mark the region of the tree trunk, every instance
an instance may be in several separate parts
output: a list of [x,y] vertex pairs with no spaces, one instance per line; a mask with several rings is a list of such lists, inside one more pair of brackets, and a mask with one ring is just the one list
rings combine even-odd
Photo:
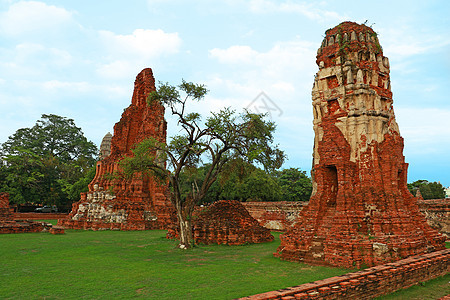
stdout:
[[193,235],[192,220],[192,213],[194,209],[195,202],[194,198],[189,194],[186,198],[182,203],[179,193],[176,197],[176,201],[175,205],[179,227],[179,234],[180,242],[178,246],[181,249],[187,249],[193,247],[194,243]]
[[186,215],[185,211],[186,210],[182,209],[178,211],[177,212],[177,216],[179,224],[179,232],[180,242],[178,246],[181,249],[187,249],[192,247],[193,245],[193,238],[192,229],[191,216]]

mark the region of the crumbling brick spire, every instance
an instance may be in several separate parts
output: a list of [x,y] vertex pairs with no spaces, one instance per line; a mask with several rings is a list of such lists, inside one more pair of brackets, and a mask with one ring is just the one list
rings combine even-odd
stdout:
[[383,54],[377,35],[372,28],[352,22],[344,22],[326,32],[326,36],[318,50],[316,62],[319,68],[314,80],[312,99],[314,120],[313,125],[315,134],[312,171],[313,191],[309,204],[301,211],[297,224],[281,237],[281,244],[276,255],[287,260],[296,260],[319,264],[352,267],[371,266],[396,260],[412,255],[444,249],[444,238],[429,226],[419,212],[416,200],[407,189],[407,166],[403,154],[403,142],[394,114],[389,71],[389,60]]
[[145,68],[136,77],[131,104],[125,109],[119,122],[114,125],[114,136],[106,135],[104,140],[101,160],[97,162],[96,174],[89,186],[89,192],[82,193],[80,201],[74,204],[67,220],[60,220],[58,224],[65,226],[69,228],[138,230],[167,228],[175,219],[174,209],[169,199],[170,195],[167,185],[159,183],[153,176],[137,176],[130,180],[124,178],[111,180],[108,176],[119,170],[119,162],[123,157],[132,155],[133,147],[147,138],[152,137],[161,142],[166,142],[166,122],[164,118],[164,106],[159,103],[148,104],[146,100],[149,94],[155,90],[155,82],[151,68]]

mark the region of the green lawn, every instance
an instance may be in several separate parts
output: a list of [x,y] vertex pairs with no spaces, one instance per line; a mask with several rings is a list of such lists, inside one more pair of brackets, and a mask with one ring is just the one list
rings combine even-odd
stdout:
[[166,231],[140,231],[134,232],[112,231],[88,231],[66,230],[66,235],[52,235],[47,233],[13,234],[0,235],[0,298],[35,299],[99,298],[110,299],[140,297],[150,299],[230,299],[296,285],[346,273],[351,270],[321,267],[312,267],[307,265],[282,261],[272,255],[279,243],[278,234],[274,242],[254,245],[236,246],[203,246],[187,251],[175,249],[175,242],[164,238]]
[[[66,230],[66,235],[52,235],[47,233],[9,234],[0,235],[0,299],[123,299],[132,298],[159,299],[230,299],[296,285],[346,273],[352,270],[322,267],[314,267],[303,264],[282,261],[272,256],[279,244],[278,233],[274,233],[276,238],[274,242],[254,245],[236,246],[202,246],[186,251],[175,249],[175,242],[165,239],[165,231],[138,231],[134,232],[114,231],[98,231]],[[431,282],[419,287],[419,296],[431,290],[438,287]],[[441,290],[445,290],[448,277],[438,283]],[[408,299],[415,299],[414,294],[408,294]],[[385,298],[388,299],[403,299],[401,294],[399,298]]]
[[413,286],[407,289],[398,291],[389,295],[384,296],[376,298],[379,300],[404,299],[413,300],[434,300],[450,294],[450,274],[436,278],[427,282],[422,283],[418,285]]

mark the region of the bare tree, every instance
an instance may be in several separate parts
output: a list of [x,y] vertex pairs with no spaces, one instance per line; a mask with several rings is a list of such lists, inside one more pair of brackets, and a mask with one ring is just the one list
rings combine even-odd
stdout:
[[[173,136],[168,144],[161,143],[152,138],[147,139],[135,146],[133,150],[134,156],[122,159],[121,166],[124,174],[129,177],[138,174],[151,174],[170,184],[171,192],[171,201],[175,208],[179,224],[180,248],[189,248],[193,246],[192,223],[192,213],[196,203],[200,202],[205,196],[211,186],[215,182],[226,163],[231,159],[240,157],[251,163],[258,163],[268,170],[280,168],[285,158],[284,152],[278,149],[278,145],[273,145],[273,135],[276,126],[273,122],[265,120],[263,114],[255,114],[245,111],[239,115],[229,108],[225,108],[207,118],[203,123],[201,119],[201,115],[197,113],[187,113],[187,105],[189,101],[201,101],[208,92],[204,85],[189,83],[184,81],[177,87],[162,83],[157,90],[149,95],[148,99],[149,103],[157,101],[163,104],[177,118],[180,129],[180,134]],[[192,180],[188,190],[182,180],[194,172],[206,159],[208,163],[206,172],[202,180]]]

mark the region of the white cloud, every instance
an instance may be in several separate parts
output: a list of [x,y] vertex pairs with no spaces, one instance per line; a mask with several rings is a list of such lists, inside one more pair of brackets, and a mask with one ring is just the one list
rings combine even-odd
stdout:
[[129,56],[133,56],[137,55],[142,58],[151,58],[166,54],[173,54],[178,52],[181,44],[181,40],[177,33],[166,33],[160,29],[155,30],[143,29],[135,29],[131,35],[121,35],[108,31],[99,31],[100,37],[104,42],[107,48],[115,52]]
[[86,82],[67,82],[56,80],[52,80],[42,83],[42,87],[46,90],[50,91],[65,90],[70,90],[80,92],[87,92],[91,90],[92,90],[91,84],[90,84]]
[[155,30],[143,29],[135,29],[132,34],[126,35],[121,35],[108,31],[99,31],[100,38],[103,43],[106,61],[97,67],[97,73],[104,78],[113,79],[120,79],[129,77],[135,75],[144,66],[149,64],[154,65],[156,60],[165,55],[178,53],[182,42],[177,33],[167,33],[160,29]]
[[289,13],[299,14],[304,16],[312,20],[321,22],[324,21],[334,20],[341,21],[345,19],[345,17],[340,15],[336,12],[318,9],[316,3],[310,4],[301,3],[297,3],[290,1],[281,2],[276,1],[264,0],[252,0],[249,4],[249,8],[251,12],[263,14],[264,13],[272,13],[276,12]]
[[244,63],[248,64],[253,62],[259,53],[248,46],[244,46],[236,45],[228,48],[224,49],[215,48],[209,51],[211,56],[218,59],[220,63]]
[[118,79],[122,78],[126,74],[131,74],[133,73],[135,68],[132,65],[129,61],[121,60],[117,60],[102,65],[97,68],[97,73],[101,76],[105,78],[112,79]]
[[263,89],[287,92],[294,92],[294,88],[307,81],[309,86],[313,79],[314,72],[316,71],[315,60],[315,44],[297,39],[292,41],[282,42],[277,42],[272,48],[265,52],[259,52],[248,46],[234,46],[224,49],[215,48],[209,51],[210,57],[216,59],[221,63],[232,66],[234,73],[233,80],[248,86],[253,86],[253,90],[259,90]]
[[397,107],[396,110],[397,121],[399,125],[400,131],[405,140],[405,150],[412,154],[424,154],[431,155],[434,153],[448,153],[448,149],[450,146],[450,142],[448,138],[450,135],[450,128],[449,124],[450,116],[450,110],[441,108]]
[[413,56],[428,53],[447,46],[450,45],[450,40],[445,36],[440,33],[430,32],[424,31],[408,25],[401,25],[403,26],[384,28],[380,28],[380,41],[383,46],[383,51],[385,55],[399,60],[402,59],[407,59]]
[[58,29],[63,23],[70,22],[72,18],[72,13],[64,9],[52,5],[48,5],[42,2],[32,1],[21,1],[11,5],[7,11],[0,14],[0,33],[10,36],[15,36],[32,33],[34,32],[43,30],[50,31]]
[[306,65],[311,65],[310,61],[314,62],[315,50],[315,45],[309,42],[298,40],[283,42],[277,42],[268,52],[259,52],[248,46],[235,45],[225,49],[215,48],[209,51],[210,57],[215,58],[221,63],[228,64],[240,64],[253,65],[270,68],[278,66],[286,67],[294,64],[304,69]]
[[46,65],[63,66],[68,66],[72,61],[73,57],[68,51],[51,47],[47,47],[41,44],[33,43],[21,43],[15,46],[15,61],[29,65],[36,62],[41,63],[45,62]]

